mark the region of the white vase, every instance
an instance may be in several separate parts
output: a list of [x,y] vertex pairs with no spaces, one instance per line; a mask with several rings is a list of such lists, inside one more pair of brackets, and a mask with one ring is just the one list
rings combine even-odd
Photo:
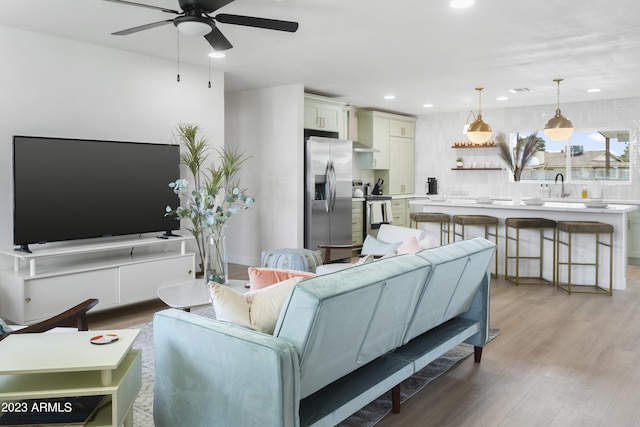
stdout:
[[521,205],[522,200],[520,184],[520,181],[514,181],[514,186],[513,205],[517,206]]
[[206,241],[205,250],[204,275],[205,283],[208,283],[212,281],[222,284],[228,283],[228,266],[226,253],[224,227],[218,230],[212,231]]

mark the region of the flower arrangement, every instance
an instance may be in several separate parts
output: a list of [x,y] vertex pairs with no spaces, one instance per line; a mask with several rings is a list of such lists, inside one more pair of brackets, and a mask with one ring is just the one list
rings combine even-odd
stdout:
[[[246,190],[240,188],[235,178],[242,165],[248,159],[242,154],[233,149],[217,150],[219,155],[219,163],[218,167],[211,166],[203,172],[202,168],[208,156],[206,138],[198,138],[199,126],[188,124],[178,124],[178,137],[185,149],[181,162],[186,165],[193,176],[194,188],[190,190],[188,179],[179,179],[168,184],[182,201],[182,205],[175,208],[167,206],[165,215],[174,215],[178,218],[191,220],[191,226],[186,229],[195,237],[200,259],[200,267],[203,274],[206,269],[206,249],[208,240],[212,240],[213,244],[217,245],[218,256],[223,256],[224,249],[220,240],[223,236],[223,229],[230,217],[253,205],[254,199],[245,194]],[[224,277],[205,277],[211,279],[224,282]],[[226,274],[225,270],[220,274]]]
[[538,142],[537,132],[521,139],[518,134],[516,140],[516,144],[513,148],[506,142],[504,134],[500,133],[496,138],[500,156],[512,172],[514,181],[518,182],[520,180],[522,172],[529,163],[538,149],[539,140]]

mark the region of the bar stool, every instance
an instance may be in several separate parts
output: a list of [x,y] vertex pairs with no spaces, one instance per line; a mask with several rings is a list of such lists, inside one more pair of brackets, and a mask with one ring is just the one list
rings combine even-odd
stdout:
[[[556,221],[543,218],[523,218],[513,217],[505,219],[505,280],[512,282],[517,286],[521,284],[555,284],[556,280],[555,272],[556,252]],[[539,230],[539,251],[538,256],[520,256],[520,230]],[[544,240],[552,242],[553,251],[552,266],[552,281],[544,278],[543,270],[544,262]],[[539,264],[539,272],[538,276],[520,276],[520,260],[528,260],[538,260]],[[510,276],[508,272],[509,261],[515,259],[515,276]],[[510,240],[515,242],[515,256],[509,256],[509,252]],[[508,235],[511,228],[516,230],[515,238]],[[545,230],[552,230],[553,233],[551,237],[545,235]]]
[[442,246],[444,241],[443,236],[446,235],[447,243],[450,243],[450,222],[451,220],[450,215],[442,213],[413,212],[412,212],[410,214],[410,225],[412,228],[415,222],[415,226],[414,228],[418,228],[419,223],[439,223],[440,229],[440,245]]
[[[470,226],[477,226],[484,227],[484,235],[485,239],[489,239],[489,236],[493,236],[496,244],[495,261],[495,272],[491,275],[496,279],[498,270],[498,225],[499,223],[498,218],[486,215],[453,215],[453,229],[454,241],[456,241],[458,236],[463,240],[465,239],[465,227]],[[461,225],[461,232],[456,231],[456,225]],[[489,232],[490,227],[493,227],[493,233]]]
[[[567,283],[562,283],[558,283],[558,287],[569,294],[574,293],[580,293],[612,295],[613,237],[614,227],[609,224],[593,221],[557,221],[557,228],[558,232],[557,239],[557,250],[556,277],[559,282],[559,266],[564,265],[568,266],[567,279]],[[574,234],[591,235],[595,235],[595,259],[593,263],[581,262],[574,262],[572,259],[572,238]],[[595,281],[594,285],[575,284],[571,281],[572,266],[590,266],[595,267]],[[600,267],[599,256],[599,246],[609,247],[609,289],[599,286],[599,271]],[[560,245],[567,245],[567,261],[561,261]],[[605,242],[601,241],[600,236],[609,234],[609,241]],[[567,237],[567,241],[563,241],[561,237]],[[576,287],[581,290],[575,290]],[[584,245],[580,246],[584,249]]]

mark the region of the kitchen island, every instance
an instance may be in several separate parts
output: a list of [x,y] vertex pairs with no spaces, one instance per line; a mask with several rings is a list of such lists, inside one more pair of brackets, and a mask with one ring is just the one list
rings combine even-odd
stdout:
[[[504,219],[511,217],[542,217],[558,221],[562,220],[575,221],[598,221],[612,225],[614,229],[613,256],[613,290],[626,290],[628,213],[637,209],[637,205],[610,204],[603,208],[588,208],[582,201],[564,201],[546,200],[540,205],[515,204],[510,200],[493,200],[489,203],[481,203],[472,199],[461,199],[435,200],[426,198],[414,200],[410,202],[416,212],[439,212],[451,215],[490,215],[498,218],[500,223],[498,249],[499,273],[504,275]],[[578,262],[593,260],[595,256],[593,236],[577,236],[579,240],[574,243],[580,247]],[[572,276],[576,282],[589,284],[593,284],[593,268],[574,268]],[[522,251],[537,251],[538,237],[531,231],[521,236]],[[608,284],[608,263],[603,263],[604,267],[599,270],[600,284]],[[545,276],[552,276],[551,266],[545,264]],[[566,268],[560,270],[560,281],[566,280]],[[537,264],[528,266],[524,268],[537,268]],[[471,230],[480,234],[480,230]],[[453,241],[453,228],[451,237]]]

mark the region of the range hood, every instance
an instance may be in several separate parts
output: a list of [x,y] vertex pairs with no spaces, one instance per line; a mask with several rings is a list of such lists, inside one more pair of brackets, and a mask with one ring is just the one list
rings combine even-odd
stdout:
[[376,149],[359,142],[355,141],[353,141],[353,150],[354,152],[365,153],[375,153],[380,151]]

